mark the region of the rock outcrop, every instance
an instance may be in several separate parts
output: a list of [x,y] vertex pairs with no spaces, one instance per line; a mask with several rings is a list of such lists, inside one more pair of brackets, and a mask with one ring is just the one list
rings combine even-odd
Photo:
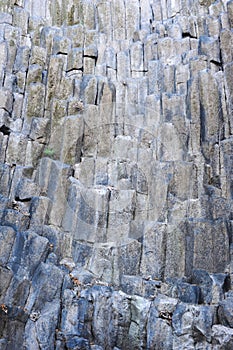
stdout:
[[233,348],[233,87],[233,1],[169,0],[113,0],[109,1],[69,0],[1,0],[0,5],[0,265],[0,350],[53,350],[90,349],[94,350],[179,349],[217,350]]

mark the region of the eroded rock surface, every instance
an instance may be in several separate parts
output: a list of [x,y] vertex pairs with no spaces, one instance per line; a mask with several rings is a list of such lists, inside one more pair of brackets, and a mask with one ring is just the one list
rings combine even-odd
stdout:
[[4,0],[0,2],[0,261],[0,350],[69,350],[196,349],[233,349],[233,251],[232,247],[233,151],[233,1],[199,1],[119,0],[105,1],[73,0],[64,1]]

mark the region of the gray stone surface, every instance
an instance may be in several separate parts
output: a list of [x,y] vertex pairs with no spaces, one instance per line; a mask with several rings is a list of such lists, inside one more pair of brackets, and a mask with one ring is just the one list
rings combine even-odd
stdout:
[[233,320],[232,315],[233,299],[232,298],[228,298],[220,302],[218,311],[218,315],[221,323],[222,324],[225,326],[231,327],[232,329],[232,324]]
[[0,7],[0,349],[54,350],[77,349],[113,350],[150,349],[203,349],[208,350],[233,349],[232,293],[233,279],[232,221],[233,175],[232,162],[233,140],[233,52],[232,47],[233,1],[191,0],[128,0],[97,1],[81,0],[54,1],[46,0],[2,0]]

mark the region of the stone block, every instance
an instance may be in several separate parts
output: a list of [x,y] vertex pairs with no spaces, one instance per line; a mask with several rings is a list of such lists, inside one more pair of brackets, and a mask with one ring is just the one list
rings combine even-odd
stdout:
[[27,144],[26,150],[25,165],[28,166],[37,167],[42,156],[44,156],[44,144],[41,143],[36,141],[28,141]]
[[[106,186],[109,184],[108,173],[108,163],[107,159],[103,158],[97,158],[95,162],[95,170],[93,167],[94,182],[95,186],[101,185]],[[87,172],[86,175],[88,174]]]
[[[31,315],[30,313],[30,318],[26,324],[25,331],[29,335],[25,337],[25,343],[26,347],[30,347],[32,343],[36,346],[44,347],[48,346],[53,348],[54,343],[54,339],[53,335],[56,330],[56,326],[55,322],[57,322],[59,315],[60,309],[60,305],[58,299],[50,302],[45,302],[45,303],[39,312],[38,309],[32,310]],[[45,324],[50,325],[44,330]]]
[[5,110],[10,113],[12,112],[13,104],[13,96],[11,92],[7,90],[2,90],[4,89],[0,90],[0,108],[4,109]]
[[85,349],[90,349],[90,344],[88,340],[82,337],[77,337],[77,336],[70,339],[66,342],[66,345],[68,349],[76,349],[80,348]]
[[176,308],[172,316],[172,323],[174,331],[175,334],[179,337],[186,334],[192,335],[192,327],[193,319],[192,308],[191,306],[180,303]]
[[12,227],[7,226],[3,226],[1,227],[0,228],[0,240],[1,244],[0,245],[0,257],[1,255],[0,262],[2,266],[7,265],[8,261],[14,242],[16,234]]
[[[30,293],[27,300],[26,307],[29,310],[35,311],[34,310],[38,311],[43,314],[43,308],[49,305],[47,303],[55,302],[60,298],[61,289],[63,278],[63,274],[60,268],[49,263],[45,263],[40,260],[40,264],[39,264],[37,273],[33,276],[32,280],[32,284],[33,288],[30,289]],[[44,241],[48,241],[44,237],[40,237],[41,242]],[[40,298],[37,297],[40,295]]]
[[210,14],[210,15],[214,17],[218,17],[224,10],[223,4],[219,1],[212,3],[209,8]]
[[179,14],[182,8],[182,4],[181,1],[179,1],[169,0],[167,6],[167,12],[168,18],[174,17],[177,14]]
[[[104,348],[105,344],[109,344],[109,346],[113,348],[113,344],[117,342],[116,333],[118,327],[114,324],[109,330],[107,326],[109,324],[113,310],[111,303],[113,302],[114,308],[118,308],[115,306],[121,303],[127,308],[126,316],[127,323],[128,319],[129,306],[127,305],[127,301],[125,297],[115,295],[115,298],[111,299],[111,288],[104,286],[95,286],[91,292],[96,301],[96,308],[93,314],[97,311],[99,315],[99,317],[94,316],[93,323],[93,333],[96,339],[96,343]],[[117,313],[115,313],[116,317],[120,320],[120,315]],[[124,328],[120,324],[120,328],[125,332]],[[89,335],[90,328],[85,330],[87,330]],[[104,332],[104,329],[108,329],[108,331]],[[118,341],[121,342],[122,338]],[[107,312],[108,309],[111,312]],[[101,320],[101,323],[98,321]],[[104,334],[104,336],[100,335]]]
[[162,21],[162,6],[161,1],[157,0],[155,0],[151,5],[152,10],[154,15],[154,20],[157,21]]
[[[12,116],[14,120],[17,119],[21,118],[22,114],[23,102],[23,98],[22,94],[16,93],[14,93],[13,96],[13,107]],[[21,131],[21,129],[19,130],[16,129],[15,131],[13,128],[13,131],[18,132],[16,131]],[[20,122],[19,120],[16,122]]]
[[113,37],[114,40],[124,40],[125,38],[125,5],[124,1],[120,0],[121,1],[115,0],[114,0],[111,5],[112,17]]
[[45,88],[44,84],[40,83],[31,83],[28,88],[27,91],[27,97],[26,114],[28,118],[34,117],[41,118],[44,116],[44,108],[45,92]]
[[[91,245],[90,244],[86,244],[75,240],[73,240],[72,249],[72,255],[74,259],[75,264],[79,267],[79,270],[80,270],[80,266],[87,266],[87,264],[90,259],[93,252],[93,249]],[[88,281],[87,283],[91,282],[90,281],[89,282],[91,275],[93,279],[93,275],[89,273],[85,272],[83,276],[85,282],[87,279]],[[79,271],[78,276],[79,280],[81,280]]]
[[158,224],[153,227],[149,229],[144,228],[143,238],[142,255],[140,267],[140,272],[145,276],[150,275],[157,278],[162,279],[164,273],[165,263],[166,239],[166,224]]
[[150,25],[152,18],[154,18],[152,10],[151,5],[147,0],[142,0],[140,3],[141,18],[140,19],[140,28],[146,32],[148,32],[150,27]]
[[2,225],[4,226],[8,226],[12,228],[16,231],[21,231],[26,230],[29,226],[29,218],[28,214],[24,215],[24,214],[16,210],[10,209],[6,209],[3,213],[3,215],[1,221]]
[[130,49],[130,57],[131,67],[131,71],[142,71],[144,70],[143,53],[143,46],[141,42],[139,41],[136,42],[131,44]]
[[114,69],[115,71],[117,63],[116,60],[116,53],[113,47],[109,46],[110,47],[106,47],[105,52],[104,59],[105,57],[107,67],[110,68]]
[[[204,269],[209,272],[214,273],[219,273],[224,271],[229,262],[229,244],[227,232],[225,224],[221,220],[217,220],[213,223],[206,221],[194,224],[192,230],[193,228],[194,240],[194,255],[193,264],[194,268],[199,269]],[[212,244],[209,243],[212,242]]]
[[60,80],[60,84],[61,85],[57,86],[56,95],[56,97],[61,100],[68,100],[71,95],[72,97],[73,93],[73,79],[69,77],[62,77],[61,82]]
[[81,70],[83,67],[83,49],[81,48],[73,48],[68,52],[67,65],[67,71],[77,70]]
[[95,244],[93,248],[93,253],[89,261],[87,266],[88,270],[105,282],[110,283],[112,283],[113,266],[112,265],[114,256],[113,256],[111,252],[114,251],[115,244],[111,243],[107,243],[103,244]]
[[31,126],[30,130],[29,137],[32,141],[38,140],[39,143],[43,143],[44,144],[46,143],[48,139],[49,127],[49,119],[45,118],[35,118],[33,117],[31,122]]
[[233,129],[233,119],[232,115],[233,105],[233,97],[232,99],[233,93],[233,85],[231,77],[233,73],[233,63],[228,63],[225,68],[225,78],[226,90],[226,94],[228,105],[229,120],[230,128],[230,133],[232,133]]
[[168,95],[170,94],[174,94],[175,92],[175,66],[173,65],[168,65],[170,66],[165,66],[164,71],[164,89]]
[[12,15],[9,13],[7,13],[1,12],[0,19],[0,24],[8,24],[12,25]]
[[[109,217],[108,238],[110,241],[114,240],[120,240],[124,238],[128,237],[129,227],[129,222],[133,215],[134,210],[135,206],[135,190],[123,190],[119,191],[112,188],[107,191],[111,191],[109,199]],[[122,225],[126,225],[125,227]]]
[[71,208],[71,214],[75,213],[76,219],[73,223],[74,227],[74,235],[75,239],[80,240],[85,240],[91,242],[106,242],[106,223],[108,212],[108,191],[104,188],[91,188],[89,189],[81,187],[77,196],[77,206],[74,212]]
[[42,67],[37,64],[34,64],[29,66],[27,78],[27,84],[30,85],[32,83],[41,83],[42,81]]
[[146,175],[146,178],[148,182],[148,188],[147,211],[146,209],[147,215],[147,219],[154,221],[160,221],[164,222],[164,211],[166,206],[168,186],[168,180],[170,175],[170,171],[169,167],[164,166],[158,162],[153,161],[152,165],[148,172],[147,168],[145,163],[142,168]]
[[220,325],[215,324],[212,328],[212,341],[213,345],[218,346],[224,348],[228,348],[230,349],[233,345],[233,331],[231,328]]
[[70,167],[66,164],[64,164],[58,161],[52,161],[50,171],[47,190],[49,191],[47,193],[52,203],[52,206],[50,214],[49,223],[59,227],[61,224],[65,209],[66,203],[66,189],[67,183],[63,180],[69,175]]
[[18,46],[15,62],[13,69],[15,73],[20,72],[18,71],[25,72],[26,72],[28,68],[30,55],[30,48],[26,46],[20,46],[19,48]]
[[95,58],[98,56],[98,52],[96,44],[97,34],[98,33],[94,30],[90,30],[92,31],[88,31],[85,33],[84,42],[84,56],[89,57]]
[[52,98],[56,96],[56,93],[60,85],[62,77],[62,73],[64,65],[64,57],[60,55],[61,56],[51,56],[48,74],[47,90],[46,101],[46,108],[49,108]]
[[147,320],[151,302],[148,301],[139,296],[133,296],[132,300],[131,301],[131,321],[129,329],[128,338],[129,342],[133,348],[137,348],[139,346],[144,347],[146,343],[146,334],[147,330],[145,325]]
[[15,74],[16,80],[15,92],[20,94],[24,94],[25,93],[26,81],[26,72],[22,72],[20,71]]
[[8,145],[6,155],[6,162],[9,164],[15,164],[24,165],[26,149],[27,145],[27,140],[22,134],[16,133],[11,133],[9,137]]
[[[73,238],[72,238],[70,233],[66,232],[62,229],[49,225],[35,225],[31,228],[40,235],[48,239],[49,243],[49,251],[53,256],[55,253],[55,260],[51,261],[51,263],[56,264],[58,263],[58,260],[62,260],[63,258],[67,258],[72,256],[72,242]],[[48,205],[48,217],[45,216],[46,223],[48,223],[49,213],[50,213],[51,203],[49,199],[45,197],[42,197],[43,199],[39,203],[39,210],[41,210],[40,217],[37,218],[44,220],[44,215]],[[34,220],[33,213],[31,209],[32,220]],[[33,199],[31,208],[33,209],[34,201]],[[48,200],[46,202],[45,198]],[[45,203],[45,206],[42,204]],[[43,219],[42,217],[43,214]]]
[[222,30],[220,34],[220,43],[222,59],[223,63],[226,64],[231,62],[233,58],[233,51],[232,47],[233,39],[233,35],[232,31],[228,30],[224,29],[226,30]]
[[39,193],[39,189],[35,182],[31,180],[26,178],[22,178],[19,183],[16,192],[16,196],[19,200],[23,201],[24,200],[29,200],[33,197],[38,195]]
[[0,277],[2,282],[0,286],[0,301],[3,302],[4,302],[5,297],[6,293],[11,281],[13,273],[10,269],[6,268],[1,266],[0,269]]
[[71,48],[71,41],[69,38],[60,36],[55,36],[53,39],[53,43],[52,54],[55,55],[62,54],[66,55],[70,52]]
[[141,296],[143,296],[143,280],[141,276],[136,276],[125,275],[121,276],[121,282],[120,286],[122,291],[130,295],[135,294]]
[[224,326],[232,328],[233,322],[232,312],[233,308],[233,298],[231,297],[230,297],[223,300],[221,301],[219,305],[218,312],[218,316],[221,324]]
[[178,161],[183,159],[183,151],[181,141],[177,131],[172,123],[167,122],[167,123],[162,124],[162,125],[159,129],[159,156],[161,160],[166,161]]
[[160,94],[164,89],[164,76],[163,72],[164,68],[162,62],[161,62],[158,60],[151,60],[153,61],[149,61],[148,66],[149,86],[149,94]]
[[189,283],[182,282],[178,282],[176,286],[177,290],[177,296],[181,302],[192,304],[197,304],[200,302],[201,290],[199,286],[189,284]]
[[230,23],[229,25],[228,14],[226,12],[222,12],[220,15],[220,21],[222,28],[229,29],[230,29]]
[[97,7],[98,21],[99,31],[106,34],[107,37],[111,38],[112,33],[111,14],[111,10],[110,3],[106,2],[101,2],[103,3],[98,3]]
[[[96,29],[96,28],[97,9],[94,3],[90,2],[86,1],[88,2],[82,2],[81,6],[81,10],[83,17],[83,25],[85,25],[85,28],[89,30],[93,30]],[[75,15],[79,18],[81,17],[79,16]]]
[[86,74],[89,75],[95,75],[95,59],[94,59],[90,57],[84,57],[83,64],[83,71],[86,76]]
[[221,123],[221,113],[219,93],[217,83],[213,76],[209,72],[205,71],[201,71],[200,75],[199,86],[200,90],[201,116],[201,136],[203,141],[213,138],[215,138],[218,133]]
[[82,50],[83,50],[84,40],[84,29],[82,25],[80,24],[76,24],[76,25],[64,27],[64,33],[66,37],[71,38],[72,38],[72,44],[73,48],[79,48]]
[[188,17],[188,22],[189,26],[188,24],[189,29],[188,31],[190,34],[190,36],[196,38],[197,36],[196,20],[196,17],[195,16],[192,16]]
[[151,310],[150,312],[147,329],[147,346],[150,348],[165,350],[165,349],[170,350],[174,349],[173,348],[173,342],[172,329],[171,327],[166,320],[167,319],[164,320],[153,315],[153,311]]
[[[173,118],[174,117],[178,115],[186,116],[184,115],[186,114],[185,97],[182,95],[173,94],[167,93],[163,93],[162,98],[162,104],[164,119],[167,122],[171,122]],[[165,74],[165,69],[164,72]]]
[[230,163],[231,165],[232,159],[231,161],[232,147],[232,141],[222,141],[220,149],[220,161],[223,165],[224,163],[224,168],[222,168],[221,174],[222,187],[224,191],[225,195],[228,199],[228,197],[227,193],[233,193],[231,192],[232,174],[232,169]]
[[126,78],[130,77],[130,56],[128,51],[121,51],[117,53],[117,79],[120,81],[125,81]]
[[5,161],[5,152],[7,147],[8,137],[8,136],[1,133],[0,134],[0,147],[1,151],[0,160],[2,163]]
[[210,61],[213,61],[217,63],[220,63],[220,53],[219,40],[212,37],[204,36],[200,36],[199,41],[199,50],[198,50],[200,55],[206,55]]
[[233,27],[233,1],[231,0],[227,2],[227,9],[228,17],[230,24],[231,27]]
[[209,36],[214,37],[216,37],[215,38],[219,36],[219,33],[221,29],[221,23],[219,18],[216,18],[212,16],[208,16],[210,17],[207,17],[207,21],[208,31]]
[[47,53],[45,48],[38,46],[33,46],[32,48],[30,60],[30,65],[35,65],[44,68],[46,65],[46,59]]
[[197,198],[197,170],[193,164],[192,163],[180,162],[176,162],[176,165],[174,165],[174,174],[172,179],[170,183],[169,190],[176,198],[182,200],[186,200],[192,198]]
[[195,329],[196,334],[197,338],[197,341],[201,342],[203,338],[204,337],[207,342],[211,342],[211,335],[212,331],[211,329],[215,319],[216,309],[216,308],[211,306],[205,305],[198,306],[194,305],[192,309],[193,315],[193,329]]
[[186,263],[185,265],[186,259],[186,245],[185,228],[182,224],[178,225],[168,225],[167,229],[166,252],[166,261],[164,273],[166,277],[180,277],[185,275]]
[[224,299],[226,293],[230,287],[230,276],[225,273],[219,273],[217,274],[211,274],[210,276],[213,281],[212,296],[212,302],[213,304],[217,304]]
[[[61,159],[62,159],[64,163],[70,164],[74,164],[80,161],[81,153],[82,141],[84,130],[84,121],[81,115],[76,116],[74,115],[75,116],[70,116],[65,118],[63,126],[63,133],[62,137],[63,143],[61,151]],[[52,132],[53,134],[53,129]]]
[[[207,57],[203,55],[198,55],[197,57],[196,47],[192,53],[190,61],[191,71],[192,72],[191,76],[194,77],[202,70],[207,70],[208,66],[207,61]],[[195,41],[195,47],[196,45],[196,39]]]
[[190,74],[188,65],[187,64],[185,65],[180,65],[176,67],[175,74],[175,78],[176,90],[178,94],[183,95],[187,93],[187,84],[190,78]]
[[[38,16],[38,14],[35,16],[29,16],[28,27],[28,33],[31,35],[33,46],[40,46],[40,43],[41,29],[42,31],[45,24],[44,18]],[[27,8],[27,4],[25,4],[25,9]],[[41,7],[43,7],[42,1],[41,3]],[[43,0],[44,3],[45,0]]]
[[169,37],[176,39],[182,39],[182,30],[180,25],[178,24],[171,24],[170,26],[170,23],[167,27],[167,33]]
[[133,0],[129,2],[126,2],[125,4],[126,18],[126,37],[127,39],[131,39],[133,37],[133,33],[140,28],[140,16],[138,2],[137,0]]
[[7,54],[8,52],[7,47],[7,43],[5,41],[1,41],[0,46],[0,65],[1,67],[5,67],[7,63]]
[[97,95],[97,80],[95,76],[91,75],[86,75],[88,76],[84,76],[81,85],[81,98],[85,105],[86,104],[95,104],[96,99]]
[[150,35],[147,35],[143,42],[144,44],[144,48],[143,52],[144,56],[144,70],[147,71],[149,66],[149,62],[158,60],[157,44],[158,40],[158,34],[156,33],[154,33]]
[[13,25],[16,27],[20,27],[22,31],[22,35],[26,35],[28,30],[28,21],[29,15],[27,11],[25,11],[25,9],[16,6],[14,7],[13,18]]
[[141,250],[141,242],[140,244],[137,240],[133,240],[131,239],[129,240],[124,242],[117,241],[119,242],[115,253],[115,257],[116,261],[114,263],[114,267],[119,271],[113,271],[113,275],[116,279],[116,281],[121,278],[122,275],[138,275],[139,273],[140,262]]
[[81,162],[74,165],[74,177],[79,180],[83,185],[87,187],[91,187],[94,183],[94,173],[95,161],[93,158],[85,157],[81,159]]
[[5,164],[1,164],[0,167],[0,176],[1,180],[0,185],[0,192],[2,196],[8,197],[9,191],[10,182],[11,178],[11,170],[10,166]]
[[30,208],[30,216],[31,214],[30,223],[30,228],[32,229],[42,225],[44,225],[46,224],[48,220],[48,216],[51,204],[49,199],[46,197],[41,197],[43,196],[37,197],[37,196],[33,198],[32,197]]
[[137,144],[130,136],[122,136],[120,135],[116,137],[116,138],[113,145],[113,152],[114,156],[123,159],[130,159],[133,161],[135,161],[136,154]]
[[[161,62],[165,64],[177,64],[182,61],[181,60],[181,55],[185,53],[187,50],[186,51],[186,46],[190,46],[183,40],[174,40],[170,37],[166,37],[161,39],[158,42],[158,57]],[[183,44],[185,43],[186,45]]]

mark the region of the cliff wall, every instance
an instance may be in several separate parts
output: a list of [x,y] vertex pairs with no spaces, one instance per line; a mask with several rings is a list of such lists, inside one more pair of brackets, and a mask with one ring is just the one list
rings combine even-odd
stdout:
[[0,4],[0,350],[50,350],[91,349],[95,350],[174,349],[233,349],[233,257],[232,234],[233,164],[233,1],[189,0],[117,0],[107,1],[71,0],[3,0]]

